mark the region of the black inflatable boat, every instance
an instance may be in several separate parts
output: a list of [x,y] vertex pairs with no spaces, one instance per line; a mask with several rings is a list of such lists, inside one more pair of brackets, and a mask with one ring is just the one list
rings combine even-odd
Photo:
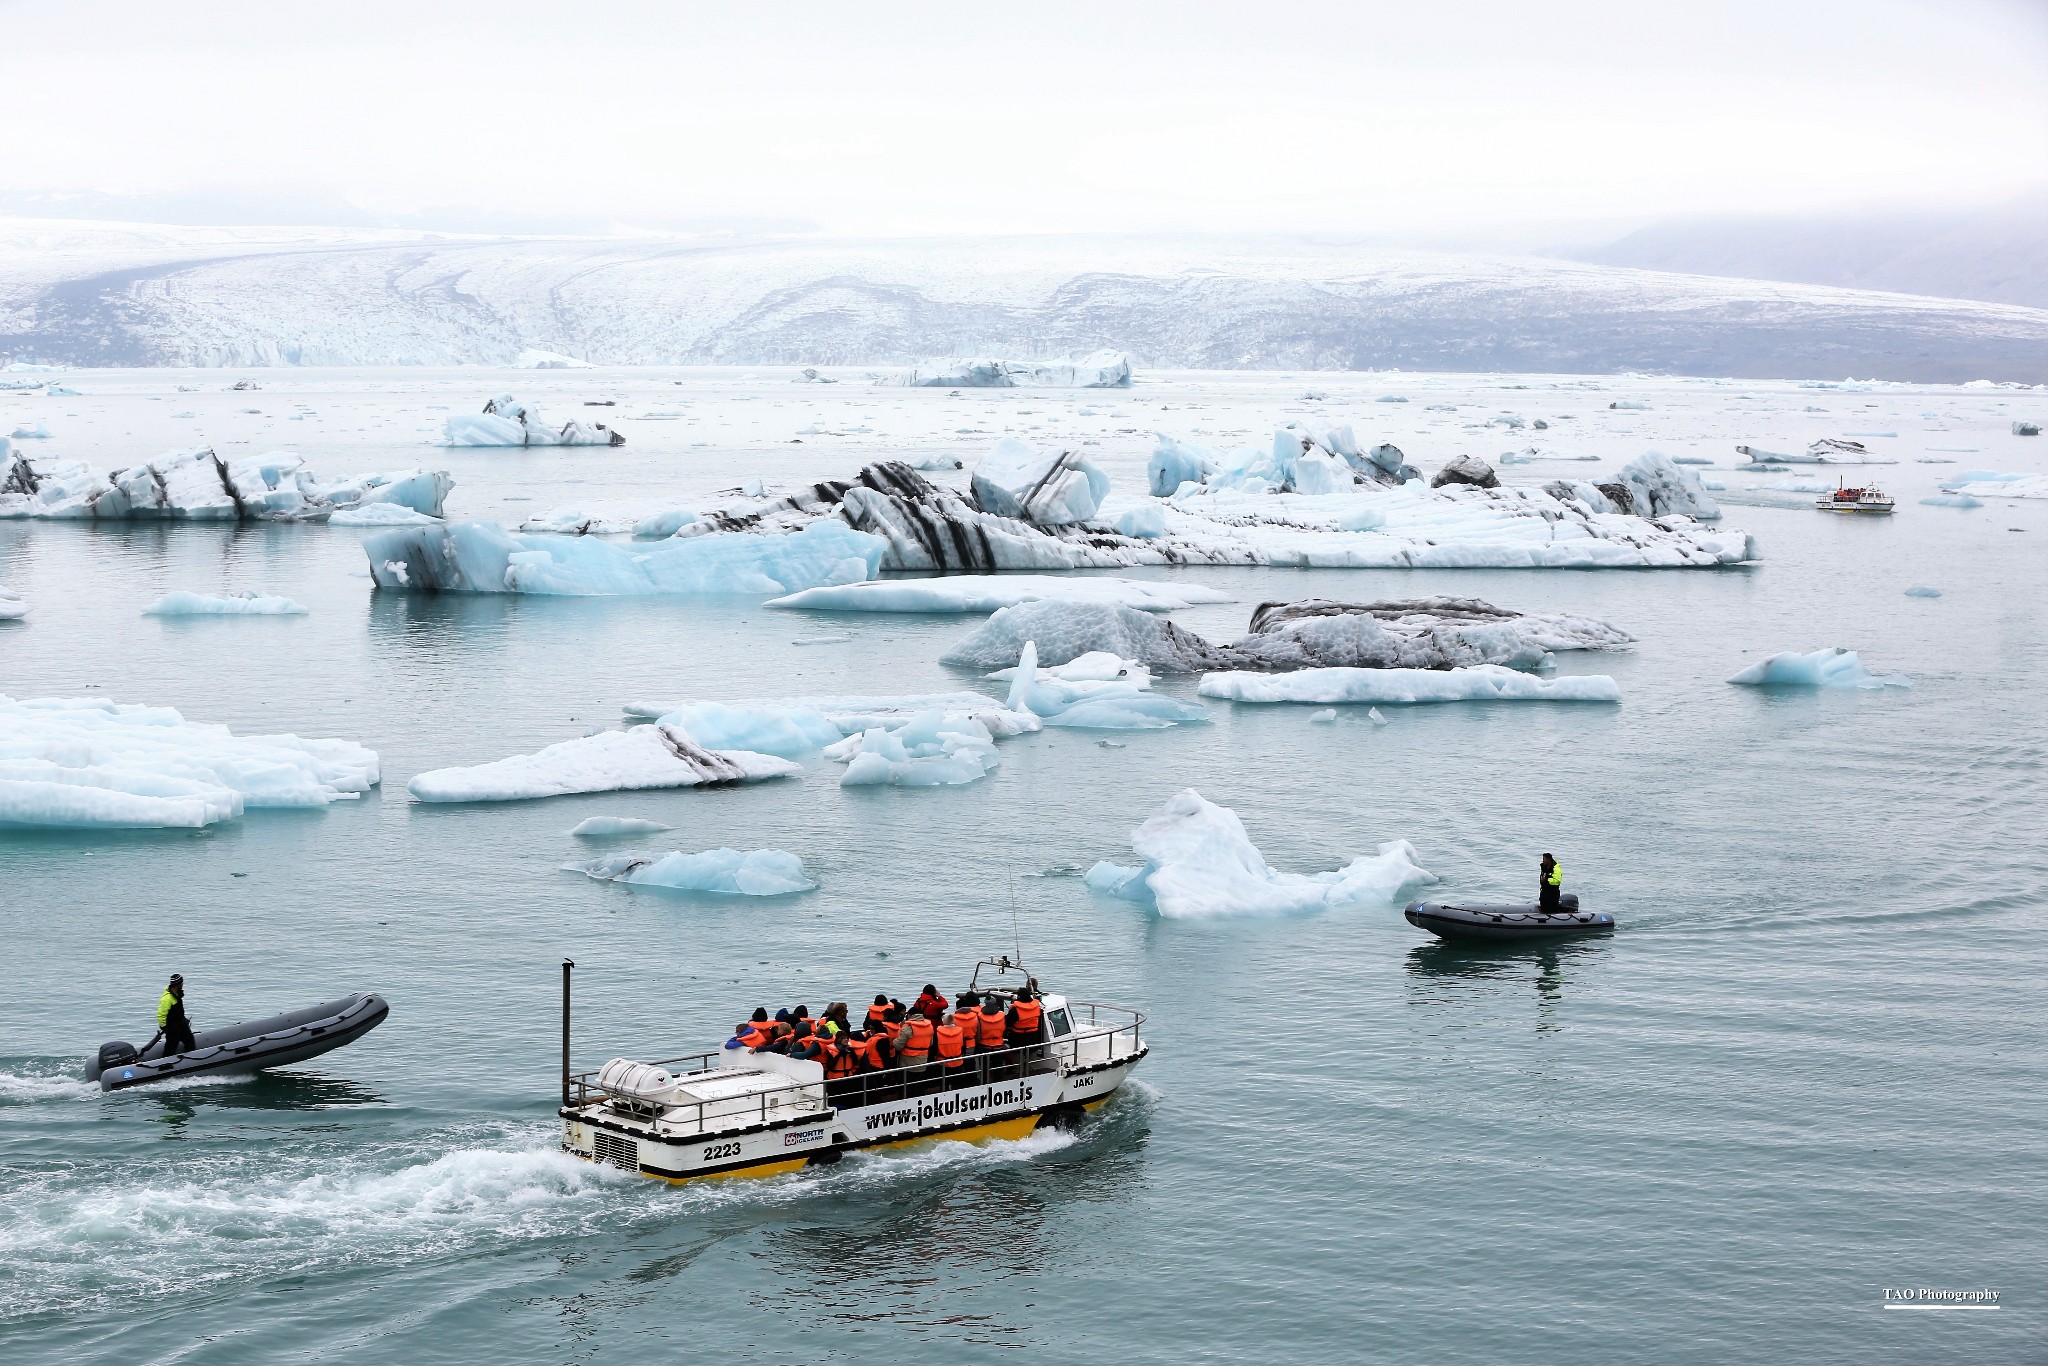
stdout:
[[231,1075],[304,1061],[355,1041],[383,1022],[390,1010],[387,1001],[374,994],[358,994],[262,1019],[194,1032],[195,1049],[165,1057],[160,1043],[139,1054],[131,1043],[109,1041],[86,1068],[86,1078],[107,1091],[197,1075]]
[[1453,906],[1418,901],[1410,904],[1403,913],[1410,924],[1448,939],[1504,941],[1591,935],[1610,932],[1616,927],[1611,914],[1583,912],[1576,894],[1562,895],[1558,912],[1544,913],[1536,903]]

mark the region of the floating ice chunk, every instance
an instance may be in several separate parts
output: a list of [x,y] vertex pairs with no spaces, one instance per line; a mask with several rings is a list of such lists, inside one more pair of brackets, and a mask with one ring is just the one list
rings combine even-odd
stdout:
[[481,413],[452,415],[443,423],[447,446],[516,447],[582,445],[616,446],[624,443],[624,436],[602,424],[572,420],[557,428],[543,423],[539,410],[506,394],[487,401]]
[[1373,725],[1380,726],[1389,724],[1388,719],[1375,707],[1370,708],[1368,712],[1368,719]]
[[574,836],[586,838],[601,838],[667,831],[674,827],[661,822],[638,818],[607,816],[587,817],[569,832]]
[[1942,590],[1924,586],[1914,586],[1905,590],[1905,595],[1918,598],[1938,598],[1942,596]]
[[1335,708],[1327,708],[1310,714],[1308,719],[1312,722],[1318,723],[1335,722],[1337,715]]
[[1952,492],[1920,499],[1921,505],[1964,509],[1983,507],[1981,500],[1967,494],[1953,493]]
[[1185,483],[1201,484],[1221,467],[1222,461],[1218,455],[1204,447],[1178,441],[1165,433],[1158,433],[1156,447],[1147,464],[1148,487],[1153,496],[1170,497]]
[[519,352],[514,362],[515,367],[541,369],[580,369],[595,368],[590,362],[563,354],[529,348]]
[[[1151,680],[1150,669],[1142,662],[1123,658],[1109,651],[1093,651],[1078,656],[1064,663],[1038,667],[1038,680],[1079,683],[1128,681],[1142,688],[1149,688]],[[996,680],[1013,680],[1021,674],[1021,665],[992,672],[989,677]]]
[[1166,579],[1146,580],[1091,576],[1058,577],[1008,573],[1000,576],[957,575],[932,578],[902,578],[815,588],[770,601],[768,606],[820,610],[917,613],[988,613],[1023,602],[1049,600],[1122,604],[1146,610],[1164,612],[1193,605],[1229,602],[1231,597],[1220,590]]
[[665,724],[679,725],[701,745],[714,750],[743,750],[795,759],[841,741],[842,730],[817,710],[800,707],[785,707],[740,703],[697,702],[684,705],[660,720]]
[[495,523],[471,521],[448,526],[396,528],[366,537],[363,545],[379,587],[427,591],[506,592],[558,595],[605,595],[783,593],[823,585],[855,583],[878,572],[884,542],[834,520],[822,519],[796,532],[671,539],[648,546],[623,546],[592,538],[510,534]]
[[1469,455],[1459,455],[1446,463],[1430,481],[1431,488],[1440,488],[1453,484],[1468,485],[1481,488],[1494,488],[1499,486],[1498,476],[1492,467],[1482,459]]
[[1753,463],[1848,465],[1897,464],[1895,459],[1873,455],[1859,442],[1834,438],[1822,438],[1811,443],[1806,452],[1799,454],[1781,454],[1739,444],[1735,449]]
[[1167,529],[1164,509],[1156,503],[1145,503],[1132,506],[1116,517],[1113,523],[1115,530],[1121,535],[1139,539],[1151,539],[1164,536]]
[[1902,674],[1874,675],[1864,666],[1856,653],[1840,646],[1804,654],[1793,652],[1779,653],[1739,671],[1727,680],[1731,684],[1762,686],[1823,687],[1847,687],[1872,690],[1888,687],[1911,687],[1911,680]]
[[728,847],[691,854],[673,852],[666,855],[616,855],[590,862],[563,864],[564,871],[580,872],[592,878],[652,888],[723,894],[774,897],[814,890],[818,884],[809,877],[798,855],[778,850],[737,851]]
[[1015,666],[1027,641],[1036,641],[1039,655],[1055,666],[1092,653],[1103,653],[1173,672],[1190,673],[1229,666],[1233,655],[1154,613],[1115,603],[1080,603],[1041,599],[1000,609],[943,655],[944,663],[987,669]]
[[1971,471],[1956,478],[1942,481],[1941,487],[1946,493],[1983,498],[2048,498],[2048,474],[2005,473],[1989,471]]
[[323,521],[339,509],[389,503],[437,517],[453,482],[446,473],[411,470],[322,480],[304,468],[301,458],[287,451],[225,460],[208,448],[163,454],[141,465],[103,475],[78,461],[30,462],[25,456],[0,454],[0,517],[227,520]]
[[[815,712],[828,718],[843,736],[875,728],[893,729],[934,710],[950,718],[973,719],[994,736],[1007,737],[1039,730],[1038,719],[1028,713],[1007,711],[1001,702],[975,691],[949,693],[869,696],[832,696],[742,701],[725,704],[737,707]],[[657,720],[702,702],[686,701],[667,704],[632,704],[622,709],[628,722]]]
[[453,767],[420,773],[407,786],[414,799],[429,803],[520,800],[578,793],[695,786],[782,777],[800,772],[800,766],[784,758],[743,751],[708,751],[680,727],[657,724],[620,731],[610,731],[558,743],[540,751],[470,767]]
[[894,728],[875,727],[851,736],[825,750],[826,757],[849,762],[840,785],[949,786],[970,783],[993,771],[1000,763],[991,732],[976,719],[932,710]]
[[165,617],[249,615],[303,615],[309,613],[306,607],[288,598],[247,592],[220,596],[209,596],[181,590],[168,593],[143,611],[143,615]]
[[103,699],[44,699],[16,701],[0,694],[0,825],[152,827],[196,827],[239,818],[247,807],[314,807],[355,798],[379,782],[378,755],[362,746],[341,739],[307,739],[292,735],[236,736],[224,726],[188,722],[174,709],[119,704]]
[[1610,403],[1608,408],[1616,410],[1648,411],[1651,405],[1646,402],[1631,400],[1618,400]]
[[28,602],[24,596],[4,586],[0,586],[0,621],[24,619],[30,611]]
[[1235,672],[1205,674],[1197,689],[1202,696],[1251,703],[1359,703],[1410,704],[1474,701],[1620,702],[1619,690],[1611,677],[1598,675],[1543,679],[1494,664],[1444,670],[1320,668],[1276,675]]
[[1111,485],[1107,475],[1077,451],[1064,450],[1041,454],[1027,443],[1013,437],[1003,437],[976,466],[969,487],[980,510],[998,516],[1019,519],[1041,526],[1061,526],[1086,522],[1094,518]]
[[2024,420],[2016,420],[2011,423],[2011,434],[2015,436],[2037,436],[2041,433],[2039,423]]
[[1088,885],[1099,892],[1149,906],[1166,918],[1302,915],[1346,905],[1395,903],[1410,888],[1438,881],[1420,866],[1413,846],[1403,839],[1380,845],[1377,856],[1362,856],[1340,870],[1309,876],[1280,873],[1270,867],[1250,840],[1235,812],[1209,802],[1191,788],[1172,798],[1133,834],[1133,848],[1146,862],[1137,869],[1099,862],[1085,875]]
[[955,456],[943,455],[942,456],[928,457],[911,465],[913,469],[925,472],[954,471],[964,468],[964,462]]
[[1058,669],[1038,669],[1034,643],[1026,641],[1017,667],[1007,671],[1012,683],[1007,706],[1014,711],[1028,711],[1042,718],[1047,726],[1090,729],[1156,729],[1210,720],[1206,707],[1150,693],[1151,677],[1141,664],[1094,655],[1084,656]]
[[698,520],[698,514],[691,510],[682,508],[670,508],[644,516],[635,523],[631,533],[635,539],[663,539],[675,536],[681,528]]

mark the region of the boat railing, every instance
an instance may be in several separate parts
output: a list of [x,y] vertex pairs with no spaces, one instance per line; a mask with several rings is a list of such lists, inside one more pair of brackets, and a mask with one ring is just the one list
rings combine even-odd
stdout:
[[[598,1083],[599,1070],[570,1075],[566,1091],[570,1109],[618,1103],[621,1108],[658,1121],[661,1131],[680,1134],[711,1133],[837,1108],[878,1104],[1107,1063],[1139,1052],[1145,1015],[1128,1007],[1070,1001],[1067,1007],[1073,1032],[1057,1038],[965,1055],[951,1068],[935,1056],[929,1062],[817,1081],[792,1080],[742,1096],[691,1101],[657,1099],[615,1093]],[[670,1071],[679,1085],[716,1070],[746,1066],[754,1054],[737,1048],[655,1060],[650,1064]]]

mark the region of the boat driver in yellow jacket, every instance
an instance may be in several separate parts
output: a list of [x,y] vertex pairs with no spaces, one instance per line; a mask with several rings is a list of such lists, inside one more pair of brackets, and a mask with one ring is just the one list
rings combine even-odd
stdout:
[[158,1003],[157,1016],[158,1031],[164,1035],[164,1057],[190,1051],[197,1047],[184,1006],[184,981],[181,974],[173,974]]
[[1559,913],[1562,876],[1561,866],[1548,852],[1542,856],[1540,867],[1539,898],[1539,909],[1546,914]]

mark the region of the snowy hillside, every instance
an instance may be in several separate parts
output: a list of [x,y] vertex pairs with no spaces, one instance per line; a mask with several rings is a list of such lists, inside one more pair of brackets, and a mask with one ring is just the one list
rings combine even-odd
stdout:
[[2048,310],[1663,273],[1533,258],[1432,255],[1301,239],[1016,238],[721,244],[669,239],[468,239],[388,232],[188,229],[17,221],[0,225],[0,352],[93,365],[241,365],[505,364],[530,347],[607,364],[904,364],[944,355],[1064,356],[1114,346],[1144,367],[1496,370],[1596,373],[1641,370],[1752,377],[2039,380],[2048,370]]

